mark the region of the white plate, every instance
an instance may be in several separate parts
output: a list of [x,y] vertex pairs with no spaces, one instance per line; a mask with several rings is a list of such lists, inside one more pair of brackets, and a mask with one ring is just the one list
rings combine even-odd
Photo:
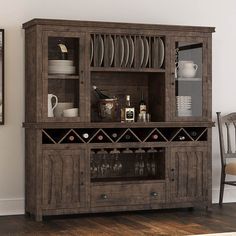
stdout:
[[164,43],[162,39],[160,37],[159,40],[159,50],[160,54],[159,63],[159,67],[161,67],[163,65],[165,52]]
[[109,66],[113,66],[112,65],[114,58],[114,51],[115,51],[113,38],[112,37],[110,34],[108,37],[108,52],[109,52],[108,54]]
[[92,37],[90,37],[90,65],[92,63],[94,51],[94,46]]
[[104,55],[104,42],[101,35],[98,35],[98,66],[101,66],[103,61]]
[[129,44],[129,53],[128,66],[131,67],[132,67],[132,66],[134,59],[134,42],[132,38],[130,37],[128,38]]
[[154,38],[154,40],[152,44],[152,67],[154,68],[158,68],[159,62],[159,54],[158,49],[159,51],[158,42],[159,41],[158,38]]
[[144,41],[144,58],[142,67],[146,67],[148,63],[149,57],[149,51],[150,53],[149,48],[149,44],[147,38],[144,38],[143,43]]
[[123,66],[126,67],[128,63],[129,55],[129,44],[128,40],[126,36],[125,35],[123,39],[124,41],[124,59]]
[[119,58],[119,65],[121,68],[124,58],[124,42],[122,37],[120,36],[118,36],[117,45],[118,43],[117,47]]
[[49,66],[73,66],[73,61],[71,60],[49,60],[48,63]]
[[138,60],[138,67],[141,67],[143,63],[144,57],[144,45],[143,41],[141,37],[139,37],[136,42],[137,42],[137,49],[139,57]]

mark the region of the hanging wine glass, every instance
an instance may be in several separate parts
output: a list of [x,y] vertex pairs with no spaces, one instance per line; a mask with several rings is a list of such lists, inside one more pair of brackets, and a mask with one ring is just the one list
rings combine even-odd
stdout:
[[156,174],[156,165],[155,156],[157,152],[157,150],[152,147],[153,148],[151,148],[146,152],[150,153],[150,157],[152,158],[149,159],[151,163],[150,164],[150,174],[153,176],[157,175]]
[[114,175],[116,175],[117,177],[119,170],[119,165],[120,167],[119,163],[119,159],[118,161],[119,157],[120,151],[115,148],[116,149],[113,149],[110,153],[113,157],[114,161],[115,159],[114,163],[112,167]]
[[140,148],[134,152],[136,153],[136,154],[138,158],[137,163],[135,163],[135,171],[136,175],[141,176],[145,175],[144,174],[144,166],[143,153],[144,153],[146,152],[142,149]]
[[102,149],[98,151],[97,154],[98,155],[100,155],[97,158],[98,161],[99,159],[97,167],[98,175],[101,175],[99,176],[104,177],[105,171],[105,165],[104,161],[106,160],[106,156],[108,153],[106,150]]

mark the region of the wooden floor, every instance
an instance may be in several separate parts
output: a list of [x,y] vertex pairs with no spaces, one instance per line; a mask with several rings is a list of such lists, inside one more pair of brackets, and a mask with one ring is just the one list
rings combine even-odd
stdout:
[[116,235],[120,236],[165,235],[170,236],[213,233],[226,232],[236,232],[236,203],[232,204],[224,204],[222,208],[217,205],[213,205],[213,209],[211,213],[200,209],[194,209],[192,212],[186,209],[170,210],[162,210],[139,212],[113,213],[103,214],[54,217],[46,217],[43,222],[36,222],[29,218],[22,215],[16,216],[4,216],[0,217],[0,236],[19,236],[23,235],[38,236],[44,235],[57,236],[64,235],[68,236],[99,235],[105,236]]

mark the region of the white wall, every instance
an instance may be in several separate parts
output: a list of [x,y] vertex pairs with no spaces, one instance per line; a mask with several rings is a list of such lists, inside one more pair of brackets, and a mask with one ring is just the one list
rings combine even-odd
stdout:
[[[213,26],[216,26],[216,32],[213,36],[213,115],[216,111],[229,112],[235,110],[236,106],[233,101],[236,97],[235,89],[236,83],[235,69],[236,41],[236,30],[235,26],[236,18],[236,1],[232,0],[223,1],[207,0],[180,0],[176,1],[170,0],[100,0],[62,0],[23,0],[19,1],[15,0],[0,0],[0,28],[5,28],[5,40],[6,44],[5,63],[5,116],[6,124],[0,127],[0,215],[24,213],[24,131],[22,128],[22,123],[24,119],[24,33],[21,28],[21,24],[33,18],[55,18],[79,20],[89,20],[146,23]],[[217,201],[218,197],[219,181],[219,156],[217,131],[215,127],[213,130],[213,200]],[[225,201],[236,201],[236,189],[227,188]]]

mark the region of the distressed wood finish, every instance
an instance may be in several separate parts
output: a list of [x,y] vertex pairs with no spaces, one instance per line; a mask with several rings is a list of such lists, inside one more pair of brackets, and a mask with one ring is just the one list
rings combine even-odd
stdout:
[[[211,130],[214,124],[211,120],[211,67],[212,53],[211,44],[213,27],[201,27],[98,22],[35,19],[24,24],[26,64],[25,69],[25,89],[26,93],[25,104],[25,121],[23,125],[26,131],[25,139],[26,153],[25,165],[26,169],[26,212],[35,216],[36,220],[41,221],[43,216],[50,215],[102,212],[202,206],[211,207]],[[203,103],[203,117],[175,117],[175,83],[174,79],[175,63],[175,44],[176,40],[187,42],[199,42],[203,44],[203,81],[202,85]],[[159,175],[142,177],[131,180],[123,177],[115,181],[108,178],[99,182],[93,179],[90,172],[92,165],[93,153],[100,150],[108,152],[107,159],[112,149],[121,153],[132,148],[131,153],[162,150],[161,155],[156,155]],[[95,85],[112,97],[117,96],[131,95],[131,103],[138,111],[142,90],[151,116],[151,123],[141,123],[101,122],[98,113],[97,105],[98,101],[91,86]],[[72,75],[58,74],[49,74],[48,60],[54,58],[56,52],[53,46],[57,39],[64,39],[67,43],[77,71]],[[48,93],[56,94],[61,102],[73,102],[75,107],[79,107],[79,116],[74,118],[48,117],[47,110],[47,97]],[[122,53],[117,49],[119,41],[132,38],[134,45],[134,61],[127,64],[121,61]],[[136,141],[128,142],[116,142],[110,137],[111,129],[121,132],[130,132]],[[140,63],[142,56],[138,43],[141,38],[148,40],[150,53],[146,66]],[[153,45],[163,39],[165,55],[163,64],[159,66],[160,53],[153,51]],[[74,129],[92,129],[96,132],[89,142],[83,140],[82,133],[76,133]],[[104,61],[99,62],[99,36],[104,40]],[[110,61],[108,42],[110,36],[114,41],[114,61]],[[90,59],[90,42],[91,36],[94,41],[94,58]],[[106,136],[102,143],[94,139],[99,132]],[[208,131],[196,138],[189,133],[196,130],[199,132]],[[58,137],[50,137],[48,129],[53,129],[58,133]],[[159,136],[159,140],[155,142],[149,138],[156,132]],[[71,143],[62,141],[64,137],[73,139]],[[172,128],[175,135],[168,134],[167,128]],[[67,133],[60,137],[61,129],[66,129]],[[144,128],[147,134],[140,134]],[[181,141],[182,135],[186,140]],[[130,160],[122,163],[130,163]]]
[[171,196],[171,202],[187,202],[189,201],[194,202],[203,201],[207,199],[207,192],[208,188],[207,183],[207,169],[208,171],[207,164],[207,158],[208,160],[207,152],[207,148],[203,147],[185,147],[181,148],[177,146],[176,148],[172,148],[171,153],[171,163],[170,174],[171,182],[170,186]]
[[86,196],[86,191],[85,172],[84,174],[85,166],[85,150],[44,150],[43,153],[43,176],[42,180],[43,184],[43,209],[73,208],[79,208],[85,206]]
[[151,205],[157,203],[165,203],[165,183],[157,183],[153,182],[148,184],[142,182],[138,184],[125,184],[101,185],[91,186],[91,207],[121,206],[130,205],[136,205],[149,204]]

